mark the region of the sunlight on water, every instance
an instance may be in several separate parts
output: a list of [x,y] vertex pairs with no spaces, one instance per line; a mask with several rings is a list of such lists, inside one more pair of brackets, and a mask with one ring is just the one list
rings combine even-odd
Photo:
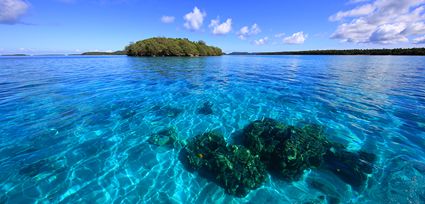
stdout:
[[[425,197],[425,57],[370,56],[234,56],[191,58],[133,58],[121,56],[99,57],[0,57],[0,203],[64,202],[135,203],[297,203],[311,202],[322,203],[424,203]],[[318,169],[306,170],[299,181],[289,182],[269,176],[260,188],[252,191],[244,198],[238,198],[227,194],[216,184],[186,170],[178,159],[179,149],[153,146],[146,142],[150,136],[166,128],[174,128],[180,140],[187,139],[208,131],[218,131],[230,142],[249,122],[267,117],[290,125],[317,124],[325,126],[327,139],[346,145],[352,151],[364,150],[378,155],[373,170],[364,189],[356,190],[330,172]]]

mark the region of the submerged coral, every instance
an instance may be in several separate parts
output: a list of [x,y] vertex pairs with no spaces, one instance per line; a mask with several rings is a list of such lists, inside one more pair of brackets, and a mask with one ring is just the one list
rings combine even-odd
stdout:
[[159,146],[164,146],[173,147],[179,143],[179,141],[177,141],[177,134],[174,128],[168,128],[163,130],[162,130],[153,135],[148,139],[148,143]]
[[[362,186],[367,180],[367,175],[372,173],[375,155],[361,151],[355,153],[347,151],[345,147],[340,144],[328,141],[321,126],[313,125],[305,125],[303,128],[285,125],[273,119],[266,118],[251,123],[245,127],[242,134],[244,138],[244,146],[227,144],[223,136],[219,134],[210,132],[199,135],[189,140],[187,144],[181,151],[180,160],[191,171],[197,171],[202,176],[212,180],[225,189],[227,193],[243,198],[251,190],[258,188],[266,178],[266,168],[275,176],[291,181],[298,180],[303,174],[305,170],[313,168],[324,168],[333,172],[344,181],[355,188]],[[160,135],[153,138],[156,144],[166,145],[177,139],[162,139]]]
[[326,152],[328,142],[322,133],[320,127],[311,125],[300,128],[292,126],[287,126],[275,120],[266,118],[266,119],[255,121],[248,125],[244,130],[245,141],[244,142],[246,147],[250,149],[254,153],[260,155],[261,159],[267,166],[267,168],[280,177],[289,180],[297,180],[302,175],[304,170],[314,167],[319,167],[323,161],[323,156]]
[[373,163],[376,159],[374,154],[367,153],[362,151],[356,152],[348,152],[345,147],[340,144],[328,141],[323,132],[323,128],[316,125],[307,125],[301,128],[292,126],[288,126],[272,119],[266,118],[266,119],[254,121],[245,128],[243,133],[245,146],[255,154],[260,155],[261,161],[265,163],[270,171],[279,177],[289,180],[298,180],[305,170],[307,169],[320,167],[329,170],[356,189],[364,185],[367,180],[367,175],[372,173],[373,167]]
[[250,190],[257,189],[266,178],[266,172],[265,167],[261,162],[258,156],[251,154],[250,150],[242,146],[232,145],[228,145],[225,141],[222,135],[209,132],[195,137],[191,139],[182,151],[181,160],[186,167],[193,171],[198,171],[200,175],[209,178],[225,189],[227,193],[240,197],[246,196]]

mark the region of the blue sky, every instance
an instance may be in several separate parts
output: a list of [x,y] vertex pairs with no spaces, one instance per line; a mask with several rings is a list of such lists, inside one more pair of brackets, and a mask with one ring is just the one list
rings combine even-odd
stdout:
[[0,54],[15,53],[41,54],[46,53],[78,53],[86,51],[101,51],[120,50],[130,42],[156,36],[175,37],[184,37],[193,40],[204,40],[209,44],[221,47],[225,52],[238,51],[273,51],[325,49],[370,48],[423,47],[425,41],[425,0],[328,0],[324,1],[310,0],[266,0],[260,1],[246,0],[242,1],[170,0],[0,0]]

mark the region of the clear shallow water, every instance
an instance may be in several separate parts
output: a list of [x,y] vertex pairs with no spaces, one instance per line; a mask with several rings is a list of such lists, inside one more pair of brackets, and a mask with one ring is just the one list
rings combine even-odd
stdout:
[[[232,56],[197,58],[130,58],[121,56],[99,57],[76,57],[0,57],[0,203],[65,202],[108,203],[303,203],[316,200],[323,194],[328,201],[347,203],[425,203],[425,57],[367,56]],[[262,187],[252,192],[245,198],[236,198],[226,194],[215,184],[185,170],[178,159],[178,150],[154,147],[146,142],[149,136],[167,127],[176,127],[180,139],[186,139],[210,130],[222,132],[228,141],[249,122],[266,116],[293,125],[312,123],[324,125],[329,139],[345,144],[353,151],[362,149],[377,155],[378,160],[364,190],[357,192],[331,173],[317,169],[306,172],[300,181],[288,182],[269,177]],[[206,101],[213,103],[213,115],[198,114],[197,109]]]

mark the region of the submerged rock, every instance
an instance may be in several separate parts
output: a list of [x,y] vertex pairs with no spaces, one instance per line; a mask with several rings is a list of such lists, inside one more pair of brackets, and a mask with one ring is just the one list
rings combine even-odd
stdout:
[[266,180],[266,172],[265,167],[258,156],[251,154],[250,150],[242,146],[232,145],[227,145],[222,135],[209,132],[192,138],[184,148],[181,153],[182,154],[180,158],[183,164],[192,171],[198,171],[200,175],[213,181],[225,189],[228,194],[234,195],[239,197],[243,197],[247,195],[249,191],[257,188]]
[[202,107],[198,108],[198,111],[196,111],[200,114],[208,115],[213,113],[212,106],[214,105],[210,102],[208,101],[204,103]]
[[169,128],[162,130],[153,135],[148,139],[148,143],[159,146],[166,146],[173,147],[178,143],[177,138],[177,134],[174,128]]
[[328,142],[322,133],[320,127],[311,125],[300,128],[292,126],[287,126],[275,120],[266,118],[266,119],[255,121],[247,126],[244,130],[245,139],[244,144],[248,148],[254,153],[260,155],[261,159],[267,166],[267,168],[279,177],[289,180],[296,180],[300,178],[305,170],[311,168],[320,166],[323,161],[323,156],[326,152]]
[[360,151],[355,153],[347,151],[345,147],[340,144],[328,141],[323,132],[322,127],[315,125],[307,125],[301,128],[292,126],[288,126],[272,119],[266,118],[266,119],[254,121],[244,129],[244,145],[254,154],[260,155],[261,161],[265,163],[268,169],[277,176],[291,181],[299,179],[302,175],[304,170],[319,167],[329,170],[356,189],[364,185],[367,180],[367,175],[372,173],[373,169],[373,164],[376,159],[376,155]]
[[373,154],[362,151],[356,152],[350,152],[345,149],[345,147],[339,144],[333,144],[331,148],[329,148],[324,157],[325,163],[325,167],[339,177],[345,182],[349,184],[356,189],[360,189],[364,184],[367,180],[368,174],[371,174],[373,171],[373,164],[377,157]]
[[273,119],[266,118],[261,120],[254,121],[244,128],[242,133],[244,146],[228,144],[222,135],[211,132],[205,133],[192,138],[187,142],[178,140],[174,129],[167,129],[152,135],[148,142],[155,145],[177,147],[176,144],[185,145],[180,152],[179,159],[188,170],[194,172],[218,184],[229,194],[244,198],[251,190],[258,188],[266,180],[267,174],[266,170],[280,178],[291,181],[298,180],[303,174],[305,170],[319,167],[329,170],[356,189],[363,185],[367,180],[367,175],[372,173],[373,163],[376,159],[375,155],[361,151],[355,153],[347,151],[343,145],[328,141],[321,126],[313,125],[307,125],[300,127],[285,125]]

